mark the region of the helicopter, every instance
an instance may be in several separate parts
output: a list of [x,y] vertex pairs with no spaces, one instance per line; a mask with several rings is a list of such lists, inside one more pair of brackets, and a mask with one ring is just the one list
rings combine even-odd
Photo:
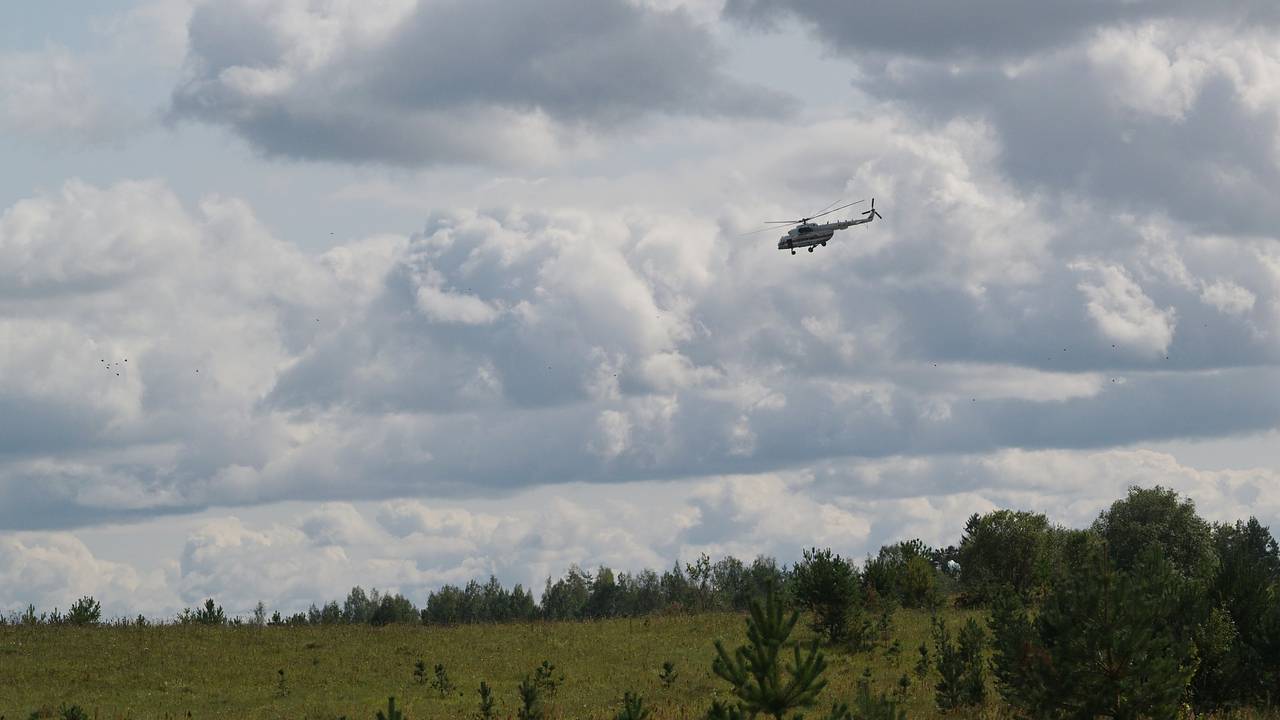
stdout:
[[[836,231],[871,222],[876,218],[884,219],[875,208],[875,201],[872,197],[870,209],[862,213],[864,217],[860,219],[815,224],[810,221],[866,201],[861,200],[828,210],[824,209],[815,215],[797,220],[781,221],[767,221],[766,225],[774,226],[781,225],[796,225],[780,238],[777,247],[781,250],[790,250],[792,255],[796,254],[796,248],[807,247],[811,254],[817,246],[826,246],[827,241],[831,239]],[[760,232],[773,228],[763,228]]]

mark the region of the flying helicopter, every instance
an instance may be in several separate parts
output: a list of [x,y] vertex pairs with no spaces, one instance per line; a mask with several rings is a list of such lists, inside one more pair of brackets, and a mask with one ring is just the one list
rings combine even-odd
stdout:
[[[875,208],[874,199],[872,197],[870,209],[862,213],[863,218],[825,223],[811,223],[812,220],[867,201],[861,200],[831,209],[825,209],[814,215],[796,220],[780,221],[766,221],[765,225],[772,226],[795,225],[780,238],[777,247],[781,250],[790,250],[794,256],[797,248],[807,247],[811,254],[817,246],[826,246],[827,241],[831,239],[836,231],[871,222],[876,218],[884,219]],[[777,227],[767,227],[754,232],[762,232]]]

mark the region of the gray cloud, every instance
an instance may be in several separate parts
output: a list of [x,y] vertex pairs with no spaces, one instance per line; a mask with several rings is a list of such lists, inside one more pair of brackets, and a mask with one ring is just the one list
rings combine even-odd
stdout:
[[1230,76],[1228,67],[1209,71],[1180,90],[1186,97],[1175,109],[1135,108],[1132,93],[1142,92],[1114,78],[1117,66],[1138,74],[1142,68],[1104,61],[1082,52],[1070,58],[1041,63],[1012,78],[997,68],[984,68],[956,73],[940,65],[918,65],[894,75],[877,75],[866,84],[875,93],[903,101],[938,119],[960,116],[978,117],[990,122],[1001,140],[1003,169],[1010,179],[1029,189],[1069,194],[1085,198],[1084,214],[1102,207],[1132,212],[1164,212],[1198,231],[1269,235],[1280,221],[1276,208],[1266,200],[1280,190],[1280,172],[1274,140],[1280,127],[1275,96],[1259,106],[1247,98],[1248,90]]
[[858,4],[743,0],[726,6],[729,17],[764,18],[787,13],[810,20],[813,34],[854,63],[853,83],[875,99],[889,101],[930,122],[945,123],[961,118],[990,126],[1005,177],[1027,193],[1044,193],[1055,202],[1080,201],[1075,212],[1163,213],[1197,232],[1273,235],[1280,217],[1270,199],[1280,192],[1280,94],[1272,79],[1280,61],[1273,44],[1279,11],[1273,3],[1089,2],[1010,3],[1001,1],[963,4],[928,2]]
[[1033,508],[1068,526],[1083,527],[1132,483],[1150,484],[1152,477],[1194,499],[1201,514],[1215,522],[1254,516],[1274,527],[1280,519],[1280,506],[1269,491],[1278,479],[1272,470],[1210,471],[1188,466],[1167,454],[1145,450],[1115,449],[1098,452],[1013,450],[981,455],[824,462],[804,471],[707,478],[687,483],[640,483],[611,487],[567,485],[524,490],[504,500],[462,505],[434,500],[294,505],[283,511],[252,510],[252,517],[214,516],[182,521],[162,530],[145,521],[132,532],[154,534],[159,559],[123,562],[103,559],[110,549],[94,543],[122,529],[68,533],[18,533],[0,537],[0,611],[15,610],[33,601],[41,608],[64,607],[84,593],[100,598],[107,613],[167,615],[212,596],[231,613],[248,614],[258,600],[288,613],[337,596],[354,584],[404,593],[420,604],[430,589],[495,573],[505,584],[519,582],[537,591],[547,576],[558,576],[574,562],[592,570],[601,563],[623,571],[666,567],[675,558],[690,560],[702,552],[750,558],[761,552],[789,563],[814,543],[856,558],[886,543],[913,536],[939,546],[957,542],[966,516],[998,507]]
[[290,1],[269,3],[218,2],[199,6],[191,18],[187,79],[173,92],[173,115],[228,126],[266,154],[296,158],[410,165],[468,162],[522,163],[546,161],[591,134],[657,115],[773,115],[779,96],[738,82],[718,71],[721,57],[711,33],[683,10],[659,11],[618,0],[582,4],[570,1],[415,3],[402,7],[287,11]]
[[967,56],[987,59],[1026,56],[1068,44],[1099,28],[1122,24],[1178,18],[1196,21],[1227,21],[1238,27],[1275,23],[1280,15],[1273,3],[1257,0],[1245,0],[1208,5],[1194,0],[1046,0],[1032,4],[1011,0],[978,0],[962,4],[939,0],[909,0],[891,3],[832,0],[726,0],[725,15],[742,21],[771,23],[785,17],[796,17],[810,24],[818,35],[840,51],[858,54],[881,53],[937,58]]

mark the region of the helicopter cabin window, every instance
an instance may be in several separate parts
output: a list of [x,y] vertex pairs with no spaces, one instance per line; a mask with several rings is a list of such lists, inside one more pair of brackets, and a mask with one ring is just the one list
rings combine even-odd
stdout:
[[807,226],[802,226],[798,228],[798,233],[803,234],[810,232],[811,228]]

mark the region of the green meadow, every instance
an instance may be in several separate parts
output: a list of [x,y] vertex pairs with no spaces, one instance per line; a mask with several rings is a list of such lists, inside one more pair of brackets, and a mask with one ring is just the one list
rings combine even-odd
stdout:
[[[655,720],[703,717],[713,697],[724,697],[728,685],[710,671],[716,637],[733,647],[745,641],[745,615],[726,612],[580,622],[542,622],[442,627],[410,626],[235,627],[165,626],[143,628],[40,626],[0,626],[0,717],[25,719],[40,710],[40,716],[59,717],[62,705],[78,704],[90,718],[295,718],[309,720],[372,718],[392,694],[408,720],[470,718],[476,713],[480,680],[495,690],[499,718],[515,717],[518,682],[546,659],[565,677],[550,706],[552,718],[613,718],[627,690],[641,693]],[[905,705],[909,718],[1012,718],[994,695],[985,708],[944,716],[933,707],[934,669],[922,684],[914,674],[920,644],[929,639],[929,613],[904,609],[895,614],[892,632],[903,652],[894,658],[890,639],[863,653],[826,648],[828,685],[815,711],[851,697],[865,669],[870,669],[873,687],[891,694],[904,672],[912,679]],[[435,664],[443,665],[455,689],[443,697],[429,684]],[[657,677],[664,661],[673,662],[679,675],[669,689]],[[949,610],[943,616],[953,628],[977,612]],[[1280,718],[1280,714],[1249,710],[1238,718]],[[427,683],[413,676],[417,660],[425,662]],[[798,628],[797,636],[807,643],[812,633]]]
[[[613,718],[626,690],[641,693],[656,719],[701,717],[718,692],[722,698],[729,686],[710,671],[716,637],[733,647],[745,641],[745,615],[728,612],[577,622],[544,622],[436,627],[418,625],[287,627],[237,627],[165,626],[142,628],[45,626],[0,626],[0,715],[24,719],[39,708],[55,716],[62,703],[79,705],[95,718],[301,718],[309,719],[372,718],[393,694],[409,720],[470,717],[476,710],[480,680],[494,687],[500,717],[514,717],[520,680],[547,659],[565,679],[550,704],[553,718]],[[907,697],[910,717],[933,717],[931,689],[922,689],[911,671],[929,631],[929,615],[922,611],[898,611],[892,632],[904,650],[897,659],[885,656],[892,643],[881,643],[874,651],[852,654],[837,648],[827,648],[829,686],[822,695],[823,703],[850,698],[865,667],[871,669],[874,684],[890,692],[905,671],[914,681]],[[445,697],[413,676],[417,660],[425,662],[428,682],[435,664],[442,664],[456,689]],[[673,662],[679,675],[668,689],[657,676],[664,661]],[[945,616],[953,624],[967,614],[954,610]],[[805,641],[813,635],[798,626],[796,635]]]

